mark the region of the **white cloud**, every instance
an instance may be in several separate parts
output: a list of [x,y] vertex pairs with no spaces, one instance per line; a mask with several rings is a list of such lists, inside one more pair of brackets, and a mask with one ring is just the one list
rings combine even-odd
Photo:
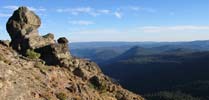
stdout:
[[4,13],[0,13],[0,17],[8,17],[12,15],[10,14]]
[[123,7],[122,9],[126,10],[137,11],[141,11],[146,12],[153,13],[157,12],[157,10],[152,8],[147,7],[135,6],[129,6],[127,7]]
[[41,7],[40,8],[28,7],[30,10],[35,11],[40,11],[41,12],[46,11],[46,9]]
[[[184,41],[201,40],[205,40],[209,39],[209,26],[205,26],[189,25],[177,25],[175,26],[146,26],[130,28],[122,29],[113,28],[99,29],[88,29],[71,31],[70,33],[72,33],[71,35],[72,41]],[[82,35],[85,37],[80,37],[80,35]]]
[[83,30],[71,32],[71,33],[76,34],[95,34],[93,35],[97,34],[100,35],[103,34],[104,35],[111,34],[109,35],[114,34],[120,34],[121,32],[119,30],[115,29],[91,29],[87,30]]
[[209,26],[201,26],[187,25],[180,25],[178,26],[146,26],[138,28],[138,30],[142,31],[146,33],[156,33],[165,32],[169,32],[184,31],[196,31],[209,30]]
[[116,11],[114,14],[117,18],[121,19],[122,17],[122,13]]
[[106,9],[97,9],[89,7],[78,7],[74,8],[70,8],[58,9],[56,11],[60,13],[64,13],[63,12],[65,13],[69,13],[73,15],[86,14],[93,16],[96,16],[105,14],[109,14],[112,12],[110,10]]
[[40,7],[39,9],[38,7],[38,11],[46,11],[46,8],[44,8]]
[[136,28],[135,26],[135,28],[121,29],[99,29],[85,30],[75,31],[71,33],[82,34],[132,34],[149,33],[166,33],[164,34],[173,33],[179,33],[196,32],[205,31],[209,31],[209,26],[203,26],[187,25],[180,25],[176,26],[144,26]]
[[101,10],[98,10],[98,13],[107,14],[108,14],[112,11],[105,9]]
[[80,7],[76,8],[71,8],[61,9],[57,9],[57,13],[58,12],[62,13],[60,12],[66,12],[70,13],[74,15],[83,14],[81,13],[86,13],[90,14],[92,12],[92,8],[88,7]]
[[79,25],[88,25],[95,24],[95,23],[91,21],[79,20],[75,20],[73,21],[69,21],[70,24]]
[[128,7],[132,10],[137,11],[141,10],[140,9],[140,7],[134,6],[133,6]]
[[69,13],[73,15],[87,14],[92,16],[107,15],[115,16],[115,17],[120,19],[123,17],[123,13],[125,15],[126,12],[135,11],[142,11],[151,13],[155,13],[156,11],[155,9],[151,8],[142,7],[138,6],[125,6],[127,7],[123,7],[114,9],[109,10],[111,9],[97,9],[90,7],[83,7],[67,8],[57,9],[56,11],[60,13]]
[[[35,7],[31,7],[29,6],[28,8],[33,11],[42,11],[40,12],[46,11],[46,9],[42,7],[36,8]],[[19,8],[19,6],[13,5],[8,5],[10,6],[5,6],[3,7],[4,9],[15,10]]]
[[4,6],[3,8],[5,9],[14,10],[18,9],[18,6],[12,5],[8,5],[10,6]]

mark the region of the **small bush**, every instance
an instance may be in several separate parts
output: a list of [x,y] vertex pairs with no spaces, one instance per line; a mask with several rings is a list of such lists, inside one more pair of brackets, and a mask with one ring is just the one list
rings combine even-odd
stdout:
[[99,86],[94,85],[96,84],[89,83],[89,87],[93,89],[97,90],[101,93],[103,93],[107,91],[107,88],[104,83],[100,83],[102,84]]
[[36,62],[34,66],[34,67],[39,69],[41,73],[46,74],[46,72],[50,70],[50,67],[46,66],[41,62]]
[[107,88],[104,80],[101,80],[97,77],[95,76],[91,78],[90,78],[89,82],[90,80],[89,87],[97,90],[101,92],[102,94],[102,92],[106,92]]
[[27,49],[26,54],[27,57],[31,59],[38,59],[41,55],[33,50],[29,49]]
[[57,95],[56,93],[56,97],[60,100],[67,100],[67,97],[65,93],[58,93]]
[[3,61],[4,59],[4,58],[0,53],[0,61]]

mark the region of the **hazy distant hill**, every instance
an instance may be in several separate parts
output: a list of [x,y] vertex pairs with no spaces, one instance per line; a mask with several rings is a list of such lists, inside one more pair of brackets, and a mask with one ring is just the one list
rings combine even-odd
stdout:
[[200,41],[181,42],[75,42],[70,44],[70,48],[74,49],[87,48],[99,48],[103,47],[101,48],[108,47],[127,47],[140,46],[146,48],[158,47],[163,46],[164,46],[181,47],[193,49],[204,50],[209,50],[209,40],[202,40]]
[[83,48],[71,49],[72,54],[77,57],[86,58],[90,59],[98,63],[101,63],[118,56],[130,48],[128,47],[123,47],[125,48],[119,47],[100,47],[96,48]]
[[[107,43],[109,46],[105,45],[105,47],[95,47],[94,50],[90,50],[90,52],[94,52],[98,50],[97,54],[93,55],[85,51],[85,48],[77,48],[77,50],[82,49],[83,51],[79,54],[85,53],[90,54],[85,58],[97,58],[92,60],[96,61],[99,59],[100,55],[105,54],[101,57],[108,57],[104,60],[100,60],[100,65],[103,71],[126,88],[135,92],[143,94],[150,100],[208,100],[209,98],[208,94],[209,90],[209,45],[209,41],[195,41],[193,42],[175,42],[171,43],[167,42],[163,43],[144,43],[135,44],[135,43],[127,45],[119,44],[115,47]],[[180,99],[172,99],[174,98],[182,98]],[[108,54],[112,56],[110,58]],[[108,50],[105,49],[108,48]]]
[[[163,51],[176,50],[184,50],[186,49],[188,51],[208,51],[209,49],[209,40],[204,40],[206,41],[201,41],[183,42],[89,42],[71,43],[70,45],[71,51],[74,56],[85,58],[88,58],[98,63],[102,63],[113,58],[115,58],[130,49],[134,47],[141,47],[139,48],[144,49],[142,53],[142,50],[140,52],[140,54],[144,55],[146,51],[148,53],[146,54],[155,53],[159,53]],[[132,53],[134,53],[133,51]],[[103,56],[104,55],[106,56]]]
[[[124,86],[129,89],[138,93],[151,93],[160,91],[165,90],[171,90],[172,88],[182,84],[186,84],[191,82],[195,82],[201,80],[201,81],[205,81],[209,80],[209,52],[205,52],[189,53],[186,51],[177,50],[175,53],[175,51],[170,53],[168,52],[162,54],[150,55],[132,55],[117,61],[111,63],[113,64],[105,65],[102,68],[105,73],[117,80]],[[206,91],[202,91],[202,95],[206,93]],[[187,93],[193,92],[192,93],[195,91],[187,91]],[[203,96],[200,94],[196,96]],[[184,91],[182,87],[182,90],[180,91]],[[209,88],[206,89],[209,90]],[[208,84],[207,87],[209,86]]]

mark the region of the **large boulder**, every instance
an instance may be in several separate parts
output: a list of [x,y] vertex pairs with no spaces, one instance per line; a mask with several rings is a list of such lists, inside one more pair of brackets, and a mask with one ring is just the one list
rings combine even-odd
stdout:
[[41,23],[41,21],[39,17],[32,11],[31,11],[26,7],[19,7],[13,14],[9,19],[6,26],[8,32],[10,36],[12,41],[11,40],[11,45],[13,48],[14,49],[18,51],[18,52],[25,53],[26,50],[24,49],[30,48],[29,46],[28,39],[31,38],[37,37],[39,36],[37,28],[38,29],[40,27]]
[[58,43],[63,44],[68,44],[68,40],[64,37],[62,37],[58,39]]
[[[64,67],[68,67],[69,65],[69,60],[71,59],[71,55],[69,51],[68,42],[64,43],[56,43],[48,45],[35,49],[35,51],[39,52],[41,55],[41,59],[42,59],[47,62],[45,63],[49,65],[54,65],[58,64]],[[57,40],[65,39],[63,40],[67,41],[69,41],[65,38],[61,38]]]
[[[13,40],[26,35],[38,35],[38,32],[34,32],[34,30],[36,31],[40,26],[41,25],[41,21],[39,17],[32,11],[31,11],[26,7],[19,7],[13,14],[9,19],[6,26],[7,26],[7,30],[9,34],[12,39]],[[29,33],[31,34],[28,34]]]
[[35,49],[46,46],[47,45],[54,44],[55,43],[54,39],[54,35],[52,33],[48,33],[50,34],[45,35],[41,37],[41,36],[28,37],[27,39],[28,41],[27,40],[29,48],[31,49]]

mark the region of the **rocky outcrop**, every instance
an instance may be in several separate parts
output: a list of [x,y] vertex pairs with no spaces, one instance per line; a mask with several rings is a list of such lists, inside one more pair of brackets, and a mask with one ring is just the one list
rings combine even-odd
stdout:
[[[15,11],[11,17],[9,19],[7,23],[7,30],[9,34],[12,39],[13,40],[14,40],[23,36],[32,36],[32,35],[36,36],[39,34],[36,31],[41,24],[41,21],[39,17],[33,12],[29,10],[25,7],[20,7],[19,9]],[[29,33],[31,34],[28,34]]]
[[58,44],[54,39],[54,35],[51,33],[48,34],[44,36],[39,36],[38,29],[39,28],[41,24],[41,20],[40,19],[35,13],[31,11],[26,7],[21,7],[17,9],[9,19],[7,23],[7,30],[11,38],[11,45],[13,48],[14,49],[23,55],[27,56],[26,55],[28,49],[31,49],[41,54],[41,59],[45,61],[47,65],[57,65],[68,66],[67,60],[68,61],[71,57],[68,47],[68,41],[66,38],[62,38],[58,39]]
[[[39,52],[41,55],[41,59],[42,59],[47,63],[45,64],[52,65],[60,65],[64,67],[68,67],[69,65],[68,61],[69,62],[71,58],[71,56],[69,51],[68,42],[64,43],[56,43],[44,46],[40,48],[35,49],[35,51]],[[60,40],[59,38],[58,40]]]
[[1,44],[8,47],[10,46],[10,41],[8,40],[0,40],[0,44]]
[[19,9],[15,11],[11,17],[9,19],[6,26],[7,28],[7,30],[10,36],[12,41],[11,42],[12,47],[16,50],[21,51],[26,51],[23,49],[29,48],[28,40],[27,39],[31,38],[38,37],[38,32],[37,30],[39,26],[40,28],[41,22],[41,21],[39,17],[33,12],[29,10],[25,7],[20,7]]
[[[96,63],[86,60],[77,58],[71,56],[68,47],[68,41],[66,38],[62,37],[57,40],[57,42],[54,41],[54,35],[50,33],[44,36],[39,36],[37,29],[40,25],[40,19],[34,13],[30,11],[25,7],[21,7],[15,11],[13,15],[9,20],[7,24],[7,29],[10,35],[12,40],[10,44],[14,48],[12,49],[5,44],[9,44],[6,42],[0,42],[0,94],[1,100],[144,100],[141,96],[137,95],[122,88],[119,84],[115,83],[108,77],[104,75]],[[25,57],[25,51],[27,51],[26,54],[31,57]],[[36,55],[40,56],[42,60],[38,59]],[[30,59],[34,57],[34,55],[36,59]],[[42,61],[44,59],[45,63]]]

